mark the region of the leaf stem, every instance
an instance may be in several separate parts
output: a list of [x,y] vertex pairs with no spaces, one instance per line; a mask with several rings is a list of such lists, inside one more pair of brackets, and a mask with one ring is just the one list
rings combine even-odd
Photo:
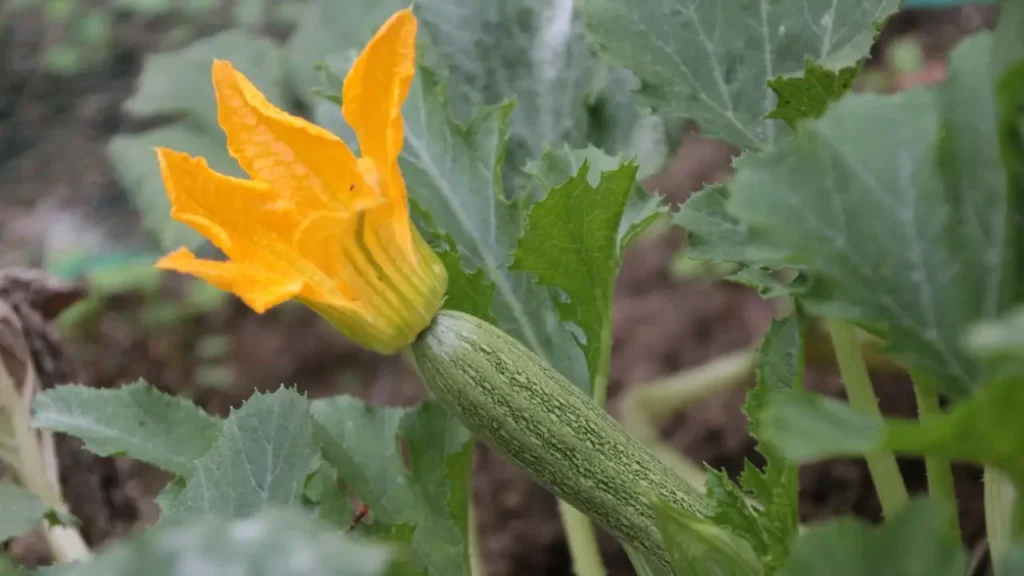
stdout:
[[654,451],[656,455],[697,489],[703,492],[706,475],[703,467],[685,458],[675,447],[661,439],[658,426],[670,416],[714,394],[740,385],[752,378],[756,364],[757,348],[753,347],[717,357],[702,365],[632,389],[623,396],[621,422],[628,432]]
[[[591,380],[592,390],[592,397],[599,406],[604,406],[607,401],[607,393],[609,382],[611,355],[612,333],[612,324],[610,314],[604,318],[601,336],[601,355],[594,375]],[[606,310],[611,310],[612,306],[610,301]]]
[[480,546],[480,538],[476,515],[476,507],[473,493],[472,482],[470,482],[467,498],[467,520],[468,544],[470,564],[470,574],[473,576],[486,576],[486,568],[483,558]]
[[[984,503],[986,532],[993,565],[998,568],[997,561],[1007,552],[1014,540],[1024,534],[1024,500],[1018,497],[1011,479],[991,466],[984,466]],[[996,576],[1009,576],[996,572]]]
[[559,508],[573,565],[574,576],[606,576],[607,572],[604,566],[594,528],[588,517],[563,501],[559,501]]
[[[31,427],[29,404],[34,393],[39,387],[34,371],[30,365],[20,394],[6,367],[0,361],[0,413],[6,411],[14,434],[18,457],[18,462],[13,466],[16,476],[23,486],[34,493],[53,511],[64,515],[69,511],[61,493],[52,442],[48,442],[45,450],[40,437]],[[61,564],[89,560],[92,554],[79,531],[73,527],[51,525],[47,520],[42,520],[41,529],[55,560]]]
[[[958,539],[962,538],[960,531],[957,502],[951,464],[948,459],[938,456],[925,456],[925,462],[929,494],[935,499],[949,504],[952,514],[951,522],[956,532]],[[919,419],[922,423],[927,422],[942,414],[937,389],[934,381],[928,376],[916,370],[911,370],[918,410]]]
[[[882,419],[882,417],[862,353],[860,344],[854,326],[842,320],[831,318],[827,320],[841,376],[851,406],[862,413]],[[909,496],[894,455],[891,451],[882,451],[866,454],[865,458],[881,504],[883,515],[887,518],[891,517],[908,502]]]

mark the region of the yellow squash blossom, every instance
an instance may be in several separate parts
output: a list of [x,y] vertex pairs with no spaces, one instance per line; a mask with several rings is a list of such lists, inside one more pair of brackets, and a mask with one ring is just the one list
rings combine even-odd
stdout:
[[202,260],[183,247],[160,260],[157,267],[198,276],[221,289],[233,292],[259,314],[292,298],[307,305],[360,345],[387,355],[398,352],[427,326],[442,304],[448,281],[443,265],[410,222],[406,186],[397,161],[405,138],[401,109],[415,72],[416,19],[409,9],[394,14],[373,37],[352,67],[343,84],[343,115],[357,135],[362,157],[357,158],[342,140],[326,130],[274,107],[256,87],[227,61],[215,61],[212,73],[220,124],[227,135],[228,150],[252,179],[229,178],[210,169],[204,159],[165,149],[157,149],[162,175],[172,206],[172,217],[195,228],[229,257],[228,261]]

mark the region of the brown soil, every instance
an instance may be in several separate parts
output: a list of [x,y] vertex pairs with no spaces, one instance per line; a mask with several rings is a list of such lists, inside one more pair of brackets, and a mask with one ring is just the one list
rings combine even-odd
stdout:
[[[105,142],[123,124],[118,105],[129,95],[143,53],[153,47],[154,23],[134,20],[120,23],[115,58],[107,69],[66,80],[37,76],[31,64],[38,47],[31,23],[1,31],[0,66],[0,264],[37,264],[43,247],[66,242],[92,242],[99,246],[136,241],[136,222],[125,205],[103,155]],[[163,389],[187,395],[218,415],[239,404],[254,390],[294,384],[314,397],[349,392],[379,404],[410,404],[423,396],[416,379],[403,364],[362,351],[338,336],[305,309],[288,305],[259,318],[235,302],[154,330],[145,330],[147,303],[136,294],[111,299],[99,319],[66,338],[83,383],[108,388],[141,377]],[[610,410],[616,414],[618,397],[629,389],[755,342],[771,319],[771,308],[747,289],[708,280],[676,281],[668,275],[668,261],[684,239],[681,230],[641,241],[630,250],[617,285]],[[483,446],[475,461],[475,491],[489,575],[571,575],[570,562],[552,496]],[[142,464],[116,458],[100,476],[90,471],[96,462],[83,458],[64,464],[72,501],[88,501],[100,495],[110,503],[105,517],[84,528],[93,545],[153,522],[158,512],[151,499],[167,478]],[[757,458],[740,406],[743,389],[719,395],[674,418],[663,431],[684,454],[736,475],[745,458]],[[835,461],[808,467],[801,474],[801,517],[809,522],[849,512],[877,520],[880,511],[865,465],[858,461]],[[671,165],[649,183],[676,202],[707,182],[728,177],[731,149],[689,133]],[[889,25],[885,38],[904,32],[922,36],[929,54],[940,54],[962,33],[992,20],[972,8],[939,15],[904,14]],[[195,387],[200,338],[211,335],[226,336],[230,349],[220,363],[231,370],[227,387]],[[977,469],[962,468],[958,474],[965,542],[972,547],[983,538],[980,478]],[[905,377],[879,374],[875,381],[886,413],[914,415],[914,400]],[[611,575],[633,574],[623,553],[610,538],[602,538]],[[838,395],[842,389],[832,369],[810,372],[809,386]],[[908,460],[902,468],[912,490],[925,488],[923,464]],[[78,219],[92,217],[103,214],[103,233],[83,237]],[[172,296],[182,287],[174,282],[165,289]]]

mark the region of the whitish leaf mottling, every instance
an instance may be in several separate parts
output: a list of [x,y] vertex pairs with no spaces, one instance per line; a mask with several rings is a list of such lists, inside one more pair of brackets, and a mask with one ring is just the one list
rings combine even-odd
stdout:
[[803,73],[808,58],[834,71],[852,66],[868,53],[876,31],[876,24],[897,10],[900,0],[589,0],[582,4],[587,32],[605,56],[635,73],[644,83],[644,91],[661,115],[691,118],[701,124],[705,134],[727,140],[745,149],[763,149],[792,133],[783,121],[764,119],[775,109],[776,95],[766,84],[777,77]]

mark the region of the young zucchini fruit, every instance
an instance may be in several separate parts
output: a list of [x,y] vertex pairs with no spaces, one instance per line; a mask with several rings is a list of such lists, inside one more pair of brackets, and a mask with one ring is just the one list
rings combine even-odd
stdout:
[[585,513],[622,541],[642,550],[668,568],[669,559],[656,523],[653,501],[660,498],[703,519],[708,511],[704,498],[575,386],[512,337],[484,321],[462,313],[442,310],[411,347],[425,383],[440,401],[489,446],[526,470],[532,477],[564,501]]

